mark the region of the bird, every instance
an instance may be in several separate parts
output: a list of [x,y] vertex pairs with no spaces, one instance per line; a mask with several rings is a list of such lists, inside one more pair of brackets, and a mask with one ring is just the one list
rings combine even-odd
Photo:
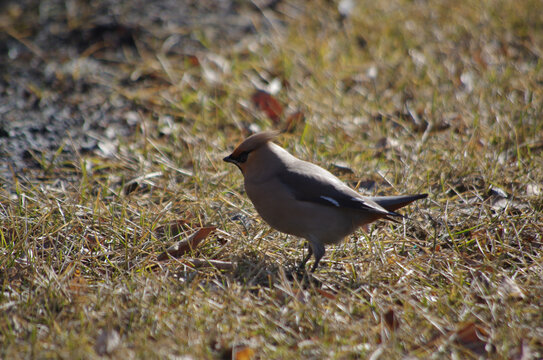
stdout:
[[416,200],[426,198],[427,194],[392,196],[366,197],[351,188],[330,172],[315,164],[299,159],[272,141],[281,133],[277,131],[262,131],[249,136],[238,145],[230,155],[224,157],[223,161],[233,164],[238,167],[244,178],[245,191],[260,216],[273,228],[281,232],[303,238],[307,240],[308,253],[299,266],[299,270],[303,270],[313,254],[315,260],[310,272],[315,272],[325,252],[325,245],[336,244],[362,226],[379,219],[391,220],[403,216],[394,211]]

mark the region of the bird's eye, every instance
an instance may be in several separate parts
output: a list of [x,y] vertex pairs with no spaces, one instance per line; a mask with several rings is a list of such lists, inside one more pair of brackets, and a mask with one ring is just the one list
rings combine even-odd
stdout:
[[243,163],[246,162],[248,157],[249,153],[250,152],[246,151],[238,155],[237,159],[236,159],[239,163]]

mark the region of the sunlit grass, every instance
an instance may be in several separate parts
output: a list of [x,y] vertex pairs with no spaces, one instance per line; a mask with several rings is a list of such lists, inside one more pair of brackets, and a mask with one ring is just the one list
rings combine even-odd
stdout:
[[[541,256],[543,169],[541,63],[543,9],[539,1],[429,2],[423,1],[359,1],[348,18],[341,21],[333,2],[285,2],[275,14],[285,22],[261,29],[242,43],[223,48],[206,39],[207,50],[197,53],[198,65],[176,54],[162,54],[159,40],[117,66],[123,75],[138,71],[146,80],[127,85],[111,77],[113,93],[133,101],[138,110],[129,116],[137,123],[134,133],[64,163],[55,156],[38,159],[42,167],[33,174],[14,174],[0,194],[0,344],[1,358],[97,358],[101,331],[117,332],[121,341],[110,353],[116,358],[166,358],[187,355],[195,359],[232,355],[232,346],[246,346],[254,350],[257,358],[365,358],[380,354],[380,358],[520,358],[529,352],[535,358],[543,356],[542,269]],[[257,85],[267,86],[275,80],[282,86],[274,96],[283,104],[286,115],[302,110],[305,120],[277,142],[296,155],[336,172],[334,164],[345,163],[353,172],[337,173],[343,180],[369,194],[430,193],[429,198],[406,209],[409,218],[400,224],[378,222],[328,250],[312,283],[291,275],[303,255],[303,241],[274,232],[260,219],[244,193],[241,173],[220,160],[252,130],[282,128],[252,106],[251,96]],[[171,245],[212,224],[218,229],[181,257],[157,260]],[[481,340],[464,332],[482,329]]]

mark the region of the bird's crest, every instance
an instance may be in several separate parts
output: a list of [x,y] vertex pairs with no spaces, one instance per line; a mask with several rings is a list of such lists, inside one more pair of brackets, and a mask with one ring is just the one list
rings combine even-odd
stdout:
[[234,158],[245,152],[250,152],[255,150],[269,141],[273,140],[275,138],[279,135],[279,131],[263,131],[265,132],[260,132],[252,135],[247,138],[238,145],[231,155]]

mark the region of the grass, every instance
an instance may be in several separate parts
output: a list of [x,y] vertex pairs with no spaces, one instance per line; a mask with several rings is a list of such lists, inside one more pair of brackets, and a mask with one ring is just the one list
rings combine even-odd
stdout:
[[[101,138],[99,149],[67,159],[55,153],[39,160],[41,168],[6,178],[0,194],[0,358],[98,358],[103,353],[115,358],[333,358],[466,358],[527,359],[543,357],[543,306],[542,220],[543,152],[542,91],[543,8],[539,1],[359,1],[348,18],[341,20],[333,2],[283,2],[275,13],[244,6],[260,16],[255,24],[260,35],[246,37],[235,46],[224,46],[201,31],[195,33],[206,46],[195,59],[161,51],[163,43],[145,39],[115,64],[116,74],[94,80],[107,83],[109,104],[119,97],[134,103],[135,110],[126,116],[137,124],[129,137]],[[371,194],[430,193],[429,198],[405,210],[410,219],[401,224],[377,223],[329,249],[311,284],[291,276],[290,270],[303,256],[302,241],[271,230],[258,216],[243,191],[241,173],[221,160],[252,129],[281,128],[286,116],[277,125],[250,103],[256,84],[266,85],[276,78],[284,85],[274,97],[283,104],[287,115],[299,109],[305,118],[277,141],[299,157],[336,171],[332,164],[345,163],[354,172],[339,174],[343,180]],[[207,225],[218,228],[183,256],[157,260],[169,247]],[[137,71],[144,80],[126,84],[120,80]]]

